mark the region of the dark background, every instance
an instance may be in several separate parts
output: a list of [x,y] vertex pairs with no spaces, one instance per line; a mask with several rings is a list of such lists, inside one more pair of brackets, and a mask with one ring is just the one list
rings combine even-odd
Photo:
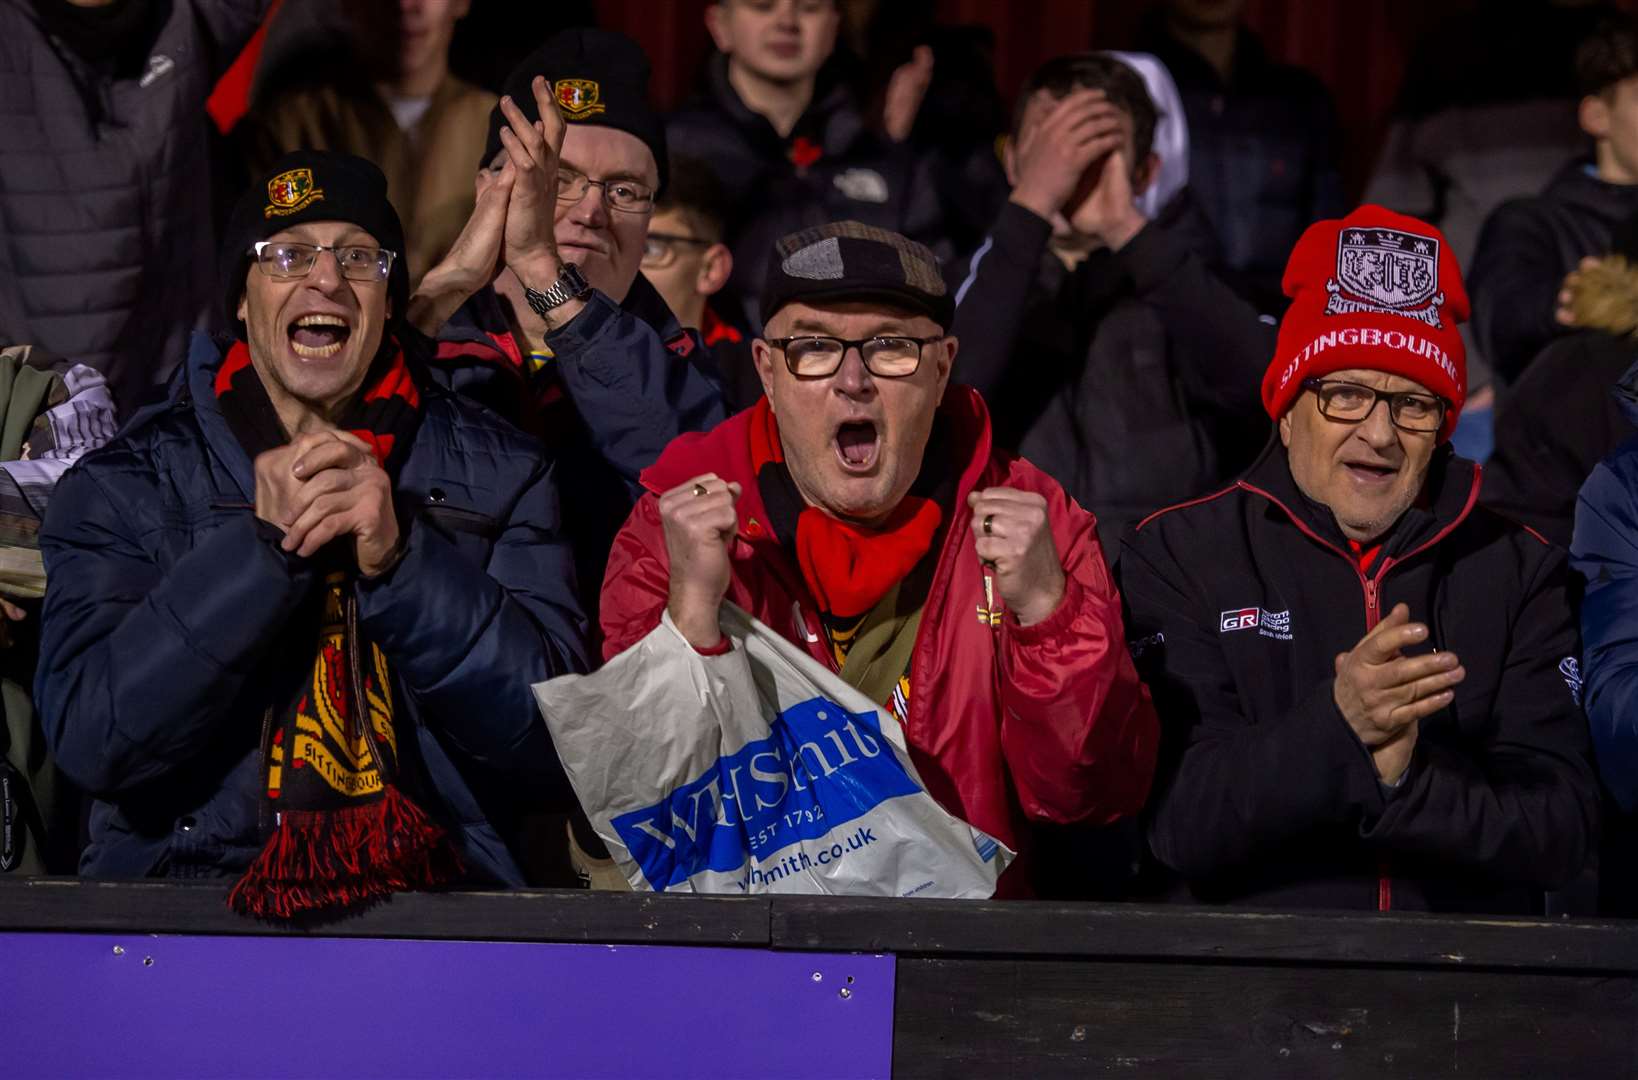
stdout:
[[[1319,75],[1334,96],[1345,138],[1341,164],[1350,199],[1357,199],[1372,164],[1416,42],[1442,25],[1485,8],[1485,15],[1505,23],[1516,0],[1248,0],[1244,18],[1276,59],[1304,67]],[[1084,48],[1124,48],[1133,40],[1147,0],[937,0],[937,12],[943,24],[980,24],[994,35],[996,69],[1000,91],[1010,104],[1015,89],[1036,65],[1052,56]],[[626,33],[642,44],[654,64],[654,92],[659,104],[669,107],[685,98],[711,45],[702,17],[709,0],[600,0],[592,6],[600,25]],[[1638,10],[1638,0],[1612,0],[1615,7]]]

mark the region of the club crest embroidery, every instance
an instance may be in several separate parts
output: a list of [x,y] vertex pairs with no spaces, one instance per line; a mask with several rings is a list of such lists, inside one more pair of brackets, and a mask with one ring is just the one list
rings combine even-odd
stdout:
[[600,100],[600,86],[597,81],[586,79],[561,79],[555,83],[554,90],[558,104],[567,120],[576,121],[603,113],[607,110]]
[[304,167],[280,173],[269,181],[267,187],[269,203],[264,210],[264,219],[294,214],[315,202],[324,200],[323,189],[316,186],[311,168]]
[[1327,280],[1329,296],[1325,313],[1330,315],[1372,312],[1400,315],[1440,329],[1443,324],[1438,310],[1446,301],[1438,281],[1439,239],[1398,230],[1372,227],[1344,229],[1339,236],[1334,278]]

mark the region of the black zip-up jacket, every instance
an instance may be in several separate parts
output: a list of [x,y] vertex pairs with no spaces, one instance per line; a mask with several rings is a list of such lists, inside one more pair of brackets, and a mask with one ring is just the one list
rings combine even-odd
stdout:
[[[1535,912],[1544,892],[1581,871],[1596,831],[1597,797],[1587,724],[1579,705],[1578,632],[1570,609],[1565,552],[1477,505],[1481,470],[1441,449],[1432,462],[1424,502],[1404,513],[1367,569],[1361,569],[1329,512],[1301,495],[1277,439],[1244,478],[1221,492],[1151,517],[1131,536],[1120,558],[1120,584],[1138,665],[1153,693],[1163,725],[1163,755],[1147,831],[1155,857],[1182,875],[1195,899],[1261,906],[1495,912]],[[1423,720],[1409,769],[1397,789],[1381,784],[1368,752],[1333,702],[1334,662],[1401,601],[1431,630],[1429,647],[1456,651],[1467,672],[1451,707]]]
[[[813,101],[787,137],[781,137],[766,118],[750,109],[728,82],[727,56],[717,55],[709,65],[704,92],[668,119],[667,138],[673,153],[700,158],[715,170],[734,213],[726,240],[735,256],[729,287],[744,300],[753,331],[763,324],[756,301],[765,286],[767,261],[780,237],[805,228],[847,218],[894,231],[927,245],[943,260],[972,249],[978,242],[977,230],[960,228],[972,212],[953,213],[948,201],[952,185],[936,155],[923,152],[912,142],[894,143],[871,130],[847,86],[829,73],[823,74]],[[987,184],[976,198],[966,192],[968,202],[989,200]]]
[[1071,273],[1049,249],[1051,223],[1011,201],[1004,206],[988,238],[964,268],[952,333],[960,342],[955,378],[979,391],[990,405],[996,445],[1025,457],[1060,482],[1074,499],[1097,515],[1100,541],[1114,551],[1122,532],[1150,512],[1211,490],[1235,476],[1254,459],[1269,429],[1257,391],[1274,345],[1274,327],[1209,271],[1189,241],[1192,209],[1184,193],[1117,252],[1094,251]]

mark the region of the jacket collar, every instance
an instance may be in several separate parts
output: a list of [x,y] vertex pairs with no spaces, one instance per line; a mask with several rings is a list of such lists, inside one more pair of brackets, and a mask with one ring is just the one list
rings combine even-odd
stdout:
[[[750,441],[751,408],[734,415],[707,432],[685,433],[672,441],[654,464],[640,473],[640,483],[656,495],[683,484],[696,475],[711,472],[724,479],[739,483],[743,492],[737,504],[740,536],[748,540],[773,540],[766,508],[762,501],[751,460]],[[992,444],[990,418],[980,394],[968,387],[951,383],[938,410],[948,426],[952,451],[961,464],[955,503],[958,514],[965,505],[966,494],[977,486],[991,458]]]
[[255,484],[253,463],[232,432],[218,404],[214,386],[216,373],[225,357],[231,339],[220,340],[202,332],[196,332],[192,338],[186,364],[186,377],[173,384],[171,398],[172,407],[191,408],[212,454],[223,463],[247,500],[254,500]]
[[[792,129],[790,139],[802,135],[817,139],[828,156],[845,152],[864,131],[863,119],[854,105],[846,81],[839,76],[837,63],[826,63],[817,78],[813,99]],[[706,72],[707,94],[714,106],[730,118],[748,139],[778,147],[781,157],[787,139],[780,137],[767,119],[746,105],[728,79],[728,56],[719,53],[711,59]]]
[[[1401,558],[1439,540],[1468,516],[1477,500],[1483,470],[1476,463],[1456,456],[1447,442],[1435,449],[1421,498],[1396,521],[1382,541],[1383,553],[1390,559]],[[1276,432],[1259,458],[1237,483],[1240,488],[1270,501],[1270,513],[1290,520],[1311,537],[1340,552],[1348,551],[1348,542],[1329,509],[1304,496],[1291,473],[1287,452]]]

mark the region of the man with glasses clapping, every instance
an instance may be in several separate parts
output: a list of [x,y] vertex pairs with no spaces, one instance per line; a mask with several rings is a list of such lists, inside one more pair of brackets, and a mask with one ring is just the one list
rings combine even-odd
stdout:
[[519,885],[517,799],[562,787],[562,773],[528,693],[529,681],[586,668],[585,636],[550,458],[535,440],[426,378],[425,341],[405,326],[404,233],[379,168],[357,156],[301,150],[281,158],[238,201],[225,231],[219,298],[236,339],[221,343],[199,335],[166,405],[140,413],[108,446],[87,455],[61,480],[40,535],[48,575],[37,689],[42,728],[62,770],[95,798],[81,872],[96,877],[240,878],[230,901],[243,914],[281,918],[366,905],[393,891],[468,883]]
[[415,326],[439,339],[435,376],[539,437],[562,461],[565,502],[577,509],[569,526],[587,609],[593,612],[610,541],[641,491],[637,478],[675,435],[712,427],[726,412],[710,356],[695,332],[685,330],[639,271],[656,199],[668,184],[664,127],[647,102],[648,61],[634,41],[613,32],[574,28],[550,39],[515,69],[491,118],[489,138],[476,180],[477,208],[448,257],[426,275],[409,308]]
[[1148,518],[1124,544],[1119,571],[1137,663],[1154,694],[1165,737],[1147,834],[1155,857],[1180,875],[1192,899],[1269,906],[1504,912],[1537,912],[1543,895],[1580,872],[1596,832],[1597,796],[1580,696],[1579,652],[1565,553],[1526,529],[1479,507],[1480,467],[1452,455],[1448,442],[1467,392],[1465,354],[1457,326],[1470,312],[1459,269],[1444,235],[1422,222],[1367,205],[1345,218],[1313,224],[1296,246],[1283,278],[1288,308],[1261,394],[1279,435],[1235,485]]

